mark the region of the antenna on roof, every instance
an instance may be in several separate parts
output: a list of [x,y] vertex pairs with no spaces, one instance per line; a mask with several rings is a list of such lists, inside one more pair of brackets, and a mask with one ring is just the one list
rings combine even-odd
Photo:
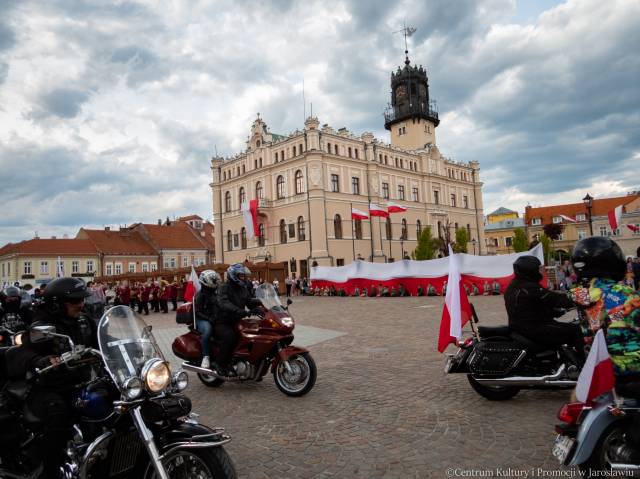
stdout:
[[313,104],[312,102],[310,103],[311,111],[310,116],[313,117]]
[[217,146],[218,145],[214,145],[215,154],[216,158],[218,157]]

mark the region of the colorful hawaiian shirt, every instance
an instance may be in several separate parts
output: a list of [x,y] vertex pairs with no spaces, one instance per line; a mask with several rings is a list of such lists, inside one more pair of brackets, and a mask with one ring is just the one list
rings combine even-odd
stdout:
[[571,294],[573,301],[580,306],[583,313],[583,331],[589,343],[598,329],[605,328],[607,345],[614,366],[614,370],[617,376],[640,376],[640,295],[631,288],[623,284],[607,279],[593,279],[588,288],[580,286],[572,289]]

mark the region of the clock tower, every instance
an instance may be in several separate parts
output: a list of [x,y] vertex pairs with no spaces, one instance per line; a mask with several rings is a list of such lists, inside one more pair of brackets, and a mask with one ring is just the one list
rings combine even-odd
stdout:
[[435,135],[435,129],[439,123],[438,114],[434,100],[430,100],[427,72],[422,66],[412,66],[407,54],[404,68],[398,67],[397,71],[391,73],[391,102],[384,113],[385,121],[385,128],[391,132],[391,145],[410,150],[423,149],[430,144],[435,146],[436,142]]

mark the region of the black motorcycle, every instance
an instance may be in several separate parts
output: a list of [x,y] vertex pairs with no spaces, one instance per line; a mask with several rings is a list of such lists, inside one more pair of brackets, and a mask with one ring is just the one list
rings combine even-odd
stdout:
[[[191,401],[180,393],[187,387],[188,377],[184,371],[172,373],[155,341],[151,329],[126,306],[118,306],[106,311],[98,326],[99,350],[74,345],[68,336],[56,334],[52,326],[35,326],[30,332],[32,341],[52,338],[68,340],[70,350],[61,356],[62,364],[41,369],[30,381],[13,381],[6,384],[0,397],[0,478],[37,479],[43,469],[36,452],[41,449],[42,420],[29,413],[24,404],[31,382],[44,378],[55,369],[72,371],[81,368],[94,368],[92,378],[77,387],[72,399],[73,421],[71,440],[66,444],[44,445],[44,447],[64,447],[66,460],[60,469],[60,477],[66,479],[141,478],[145,479],[204,478],[237,478],[233,463],[222,446],[231,440],[221,427],[212,429],[198,423],[196,415],[191,413]],[[11,348],[0,349],[0,369],[4,358],[11,355]]]
[[[455,354],[447,354],[445,369],[446,374],[462,373],[466,375],[472,387],[477,393],[490,400],[507,400],[512,398],[522,389],[545,389],[570,388],[574,387],[580,372],[579,362],[575,351],[569,346],[565,345],[557,349],[548,349],[537,344],[506,326],[491,327],[487,326],[474,327],[478,322],[477,314],[472,306],[473,316],[471,322],[473,336],[465,340]],[[566,312],[558,309],[557,318]]]

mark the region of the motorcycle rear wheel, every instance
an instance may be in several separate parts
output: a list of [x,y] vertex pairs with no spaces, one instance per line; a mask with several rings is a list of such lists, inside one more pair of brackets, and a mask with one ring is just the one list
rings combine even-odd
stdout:
[[197,373],[197,376],[202,383],[203,384],[208,387],[215,388],[222,386],[225,382],[225,380],[216,377],[212,375],[208,375],[200,373]]
[[[168,474],[171,479],[180,479],[184,478],[195,479],[237,479],[237,473],[232,460],[223,447],[216,447],[207,449],[180,449],[169,455],[163,462]],[[159,479],[152,464],[150,462],[143,477],[145,479]]]
[[293,397],[298,397],[307,394],[314,386],[317,375],[317,370],[315,362],[309,353],[303,353],[293,356],[288,359],[293,373],[288,373],[286,368],[281,361],[273,371],[274,381],[279,390],[286,395]]
[[[611,457],[614,449],[624,444],[628,440],[624,438],[625,425],[618,423],[614,423],[604,432],[596,445],[592,454],[586,462],[578,465],[582,477],[586,478],[599,477],[611,477],[611,463],[625,462],[619,458]],[[619,475],[615,477],[628,478],[640,477],[640,474],[635,475],[631,471],[629,475]]]
[[508,386],[486,386],[480,383],[469,373],[467,377],[470,384],[477,393],[489,400],[498,401],[508,400],[517,395],[520,390],[520,387]]

